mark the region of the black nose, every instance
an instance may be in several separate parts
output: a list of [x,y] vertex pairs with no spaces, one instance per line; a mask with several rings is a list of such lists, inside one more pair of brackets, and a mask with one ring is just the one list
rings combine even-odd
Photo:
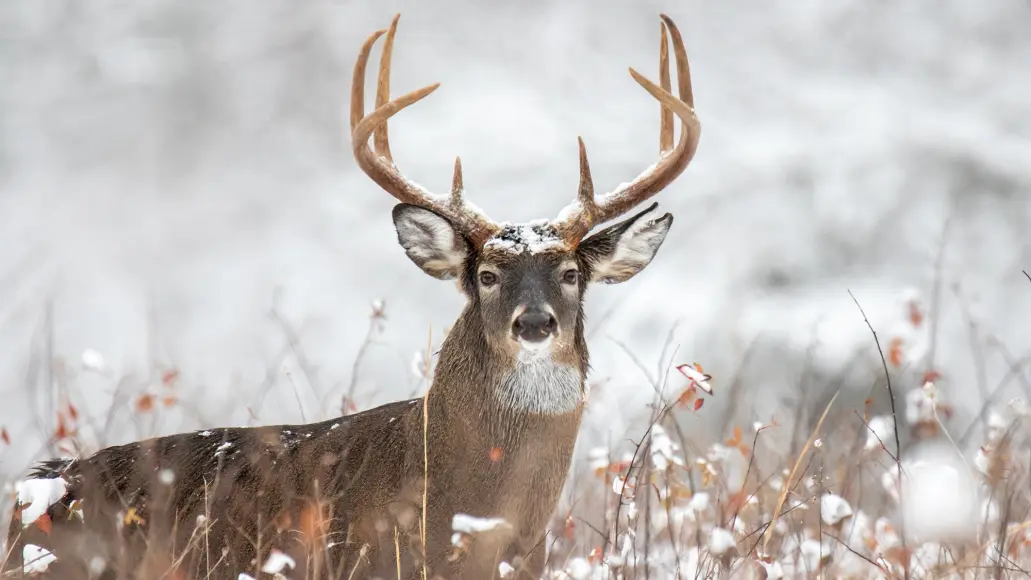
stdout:
[[532,342],[536,342],[544,340],[554,333],[557,329],[557,322],[553,316],[549,313],[541,310],[525,311],[516,318],[513,324],[513,332],[515,336],[524,340]]

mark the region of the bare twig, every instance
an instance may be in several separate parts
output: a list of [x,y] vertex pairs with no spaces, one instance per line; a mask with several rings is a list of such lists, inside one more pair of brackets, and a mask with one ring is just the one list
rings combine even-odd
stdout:
[[[891,407],[894,430],[894,436],[896,447],[895,463],[897,468],[899,485],[902,485],[901,449],[895,398],[887,363],[876,332],[873,327],[859,302],[850,290],[847,291],[853,299],[872,335],[881,361],[886,381]],[[900,536],[903,550],[906,548],[905,529],[905,518],[900,516]],[[906,580],[909,578],[909,566],[905,564],[904,568]]]

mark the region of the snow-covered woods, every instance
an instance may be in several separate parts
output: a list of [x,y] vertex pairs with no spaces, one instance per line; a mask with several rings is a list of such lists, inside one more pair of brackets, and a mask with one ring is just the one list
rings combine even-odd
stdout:
[[[455,288],[424,276],[405,259],[388,216],[394,202],[354,167],[345,125],[351,66],[362,39],[401,11],[393,78],[395,94],[440,80],[440,90],[391,121],[392,152],[407,175],[435,190],[447,190],[454,155],[462,155],[467,196],[495,218],[516,221],[552,216],[575,195],[577,134],[585,138],[597,188],[611,189],[656,161],[658,120],[656,103],[628,77],[626,66],[655,75],[659,11],[669,13],[685,33],[703,136],[693,166],[657,199],[677,220],[650,269],[627,284],[590,290],[587,306],[593,369],[590,405],[552,549],[556,576],[577,578],[654,568],[654,578],[729,569],[789,576],[817,570],[873,577],[945,566],[973,575],[977,565],[1028,569],[1027,490],[1025,446],[1031,375],[1024,365],[1031,343],[1031,233],[1031,5],[1024,1],[771,2],[314,2],[14,0],[0,3],[0,454],[0,477],[11,500],[28,461],[156,434],[219,426],[311,421],[397,399],[425,389],[427,334],[435,346],[462,306]],[[856,302],[877,332],[896,396],[896,429],[872,335]],[[650,432],[658,390],[672,408]],[[757,533],[779,504],[790,514]],[[653,446],[629,460],[647,432]]]

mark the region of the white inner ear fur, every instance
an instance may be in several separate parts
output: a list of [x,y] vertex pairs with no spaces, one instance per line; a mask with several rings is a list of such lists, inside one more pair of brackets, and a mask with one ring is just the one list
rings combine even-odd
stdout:
[[668,232],[670,221],[655,221],[650,213],[642,216],[621,235],[612,254],[598,260],[592,267],[592,281],[625,281],[645,268],[654,257]]
[[397,224],[397,229],[403,246],[410,257],[425,270],[446,273],[456,276],[462,266],[466,254],[463,243],[455,233],[450,223],[442,217],[428,211],[411,211],[404,214]]

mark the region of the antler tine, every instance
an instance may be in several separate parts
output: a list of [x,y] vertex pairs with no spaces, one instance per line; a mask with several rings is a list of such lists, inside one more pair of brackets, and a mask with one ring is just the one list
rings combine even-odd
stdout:
[[[389,101],[389,79],[394,35],[400,15],[396,15],[388,30],[380,30],[370,35],[362,46],[355,65],[351,95],[350,123],[351,127],[353,152],[358,165],[374,182],[401,202],[425,207],[449,219],[456,228],[478,247],[482,246],[500,227],[462,199],[462,179],[460,162],[456,160],[451,196],[437,196],[404,177],[393,163],[389,145],[387,122],[395,114],[426,97],[439,87],[439,83],[432,84]],[[369,57],[375,41],[385,33],[386,37],[381,58],[377,84],[376,108],[366,116],[364,106],[365,76]],[[375,150],[369,147],[369,136],[373,136]]]
[[[630,67],[630,75],[660,103],[660,160],[633,181],[597,198],[591,195],[589,200],[585,199],[583,188],[586,163],[586,155],[581,141],[581,190],[578,196],[578,202],[564,209],[553,224],[571,246],[575,246],[595,225],[614,219],[662,190],[685,170],[696,152],[701,128],[694,111],[689,65],[680,31],[667,15],[661,14],[663,25],[660,31],[663,42],[660,49],[660,87]],[[671,94],[666,36],[667,29],[672,41],[678,79],[678,97]],[[672,113],[681,119],[681,136],[676,146],[672,148],[673,132]]]
[[[390,72],[393,43],[400,14],[396,14],[392,21],[385,38],[380,60],[380,66],[377,81],[377,87],[376,108],[381,107],[388,102],[390,89]],[[388,128],[388,123],[384,122],[375,129],[373,137],[374,149],[377,155],[392,161],[389,145]]]
[[[668,47],[667,30],[665,22],[660,22],[660,63],[659,68],[660,86],[667,92],[671,92]],[[660,154],[670,151],[673,147],[674,128],[673,127],[673,111],[660,103]]]
[[587,216],[592,215],[594,208],[594,188],[585,145],[582,138],[578,137],[580,168],[580,181],[578,191],[578,198],[580,205]]
[[461,162],[460,157],[456,156],[452,181],[451,198],[451,204],[455,206],[461,205],[464,192],[464,187]]

